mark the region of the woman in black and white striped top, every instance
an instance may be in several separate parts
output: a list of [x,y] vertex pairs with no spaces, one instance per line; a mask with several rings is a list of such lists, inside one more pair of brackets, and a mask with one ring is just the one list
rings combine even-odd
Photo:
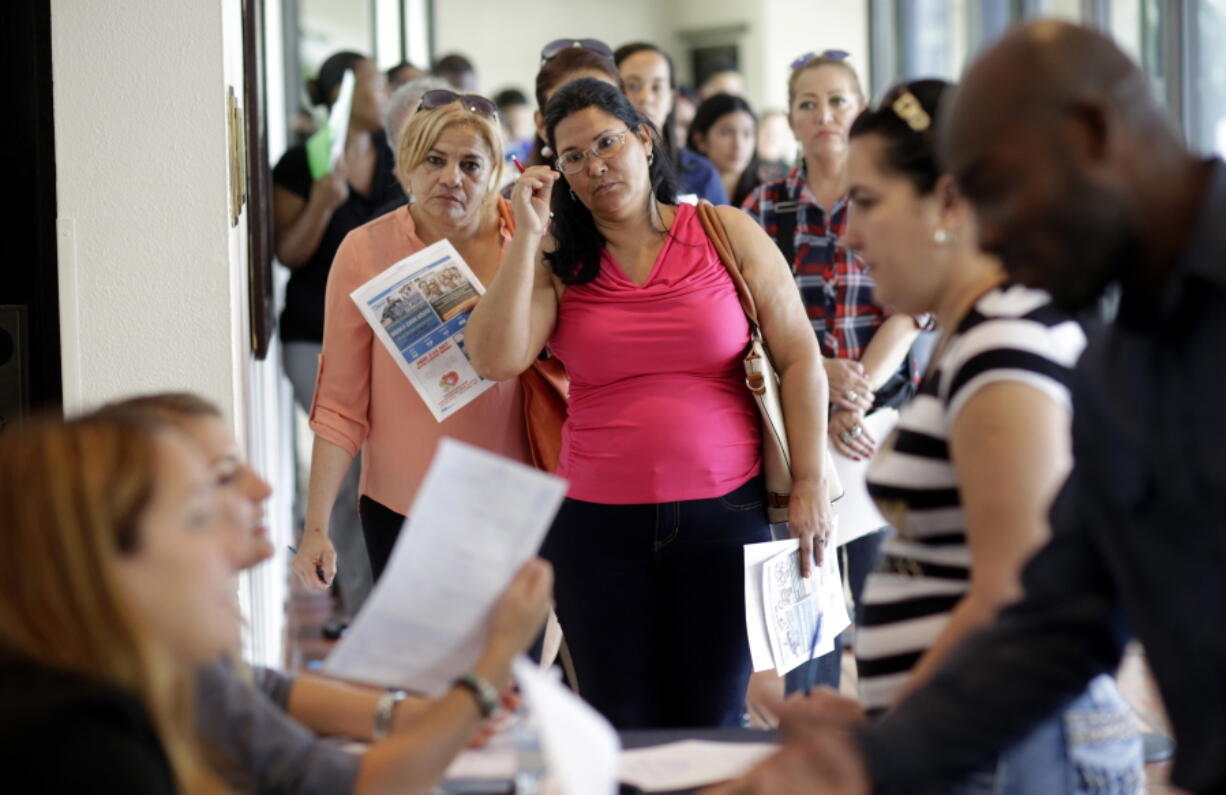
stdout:
[[[869,491],[898,534],[886,543],[884,564],[868,578],[856,639],[862,705],[870,715],[886,710],[929,678],[942,661],[966,636],[990,622],[1001,608],[1020,596],[1020,569],[1048,537],[1047,508],[1071,466],[1069,375],[1086,341],[1078,323],[1051,306],[1045,293],[1005,283],[1000,261],[978,248],[974,217],[934,160],[932,134],[940,97],[950,86],[940,81],[918,81],[893,89],[876,109],[864,112],[853,125],[849,170],[853,206],[845,242],[858,250],[876,281],[878,302],[904,313],[935,312],[944,334],[923,384],[869,468]],[[987,769],[998,791],[1079,792],[1078,780],[1097,792],[1132,792],[1140,780],[1139,744],[1127,709],[1107,678],[1055,720],[1062,730],[1038,732],[1020,745],[1042,743],[1045,765],[1015,764]],[[1094,733],[1075,730],[1092,722]]]

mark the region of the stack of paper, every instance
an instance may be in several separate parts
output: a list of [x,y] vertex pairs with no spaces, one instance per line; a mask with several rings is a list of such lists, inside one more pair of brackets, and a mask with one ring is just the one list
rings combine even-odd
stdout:
[[800,577],[799,539],[781,540],[744,546],[746,623],[752,660],[755,672],[774,668],[781,676],[810,659],[832,652],[835,638],[851,623],[846,608],[835,547],[826,548],[823,565],[813,567],[808,578]]
[[485,646],[489,612],[521,566],[535,554],[563,498],[566,481],[452,439],[443,439],[415,500],[385,572],[364,607],[325,664],[324,671],[341,678],[439,695],[475,663]]

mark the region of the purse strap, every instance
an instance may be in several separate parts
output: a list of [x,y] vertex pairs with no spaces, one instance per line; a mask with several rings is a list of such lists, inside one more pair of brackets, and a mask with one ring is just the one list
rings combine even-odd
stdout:
[[757,338],[761,337],[754,298],[743,275],[739,260],[731,243],[725,226],[716,207],[704,198],[697,203],[696,211],[707,235],[737,289],[741,306],[751,326],[751,334]]

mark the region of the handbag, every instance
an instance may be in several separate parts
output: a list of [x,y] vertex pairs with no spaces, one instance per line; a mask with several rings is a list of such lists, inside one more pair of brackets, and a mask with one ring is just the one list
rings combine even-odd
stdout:
[[[792,487],[791,458],[778,376],[759,326],[754,299],[745,280],[724,226],[714,205],[704,200],[697,205],[697,213],[709,239],[737,289],[741,305],[750,326],[750,341],[744,356],[745,382],[762,416],[762,469],[765,483],[767,516],[771,523],[787,522],[789,500]],[[843,489],[828,449],[822,444],[823,472],[827,486],[827,497],[832,503],[842,497]]]
[[545,353],[518,377],[523,398],[524,422],[532,467],[551,473],[556,471],[560,455],[562,428],[567,416],[567,400],[569,388],[569,378],[562,363],[556,358]]

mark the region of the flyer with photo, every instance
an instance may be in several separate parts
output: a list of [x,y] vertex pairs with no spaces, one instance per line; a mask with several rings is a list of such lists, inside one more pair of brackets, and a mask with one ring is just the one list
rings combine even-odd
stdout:
[[478,376],[471,366],[464,345],[464,332],[470,312],[484,288],[448,240],[443,239],[391,266],[350,294],[379,340],[440,423],[496,384]]

